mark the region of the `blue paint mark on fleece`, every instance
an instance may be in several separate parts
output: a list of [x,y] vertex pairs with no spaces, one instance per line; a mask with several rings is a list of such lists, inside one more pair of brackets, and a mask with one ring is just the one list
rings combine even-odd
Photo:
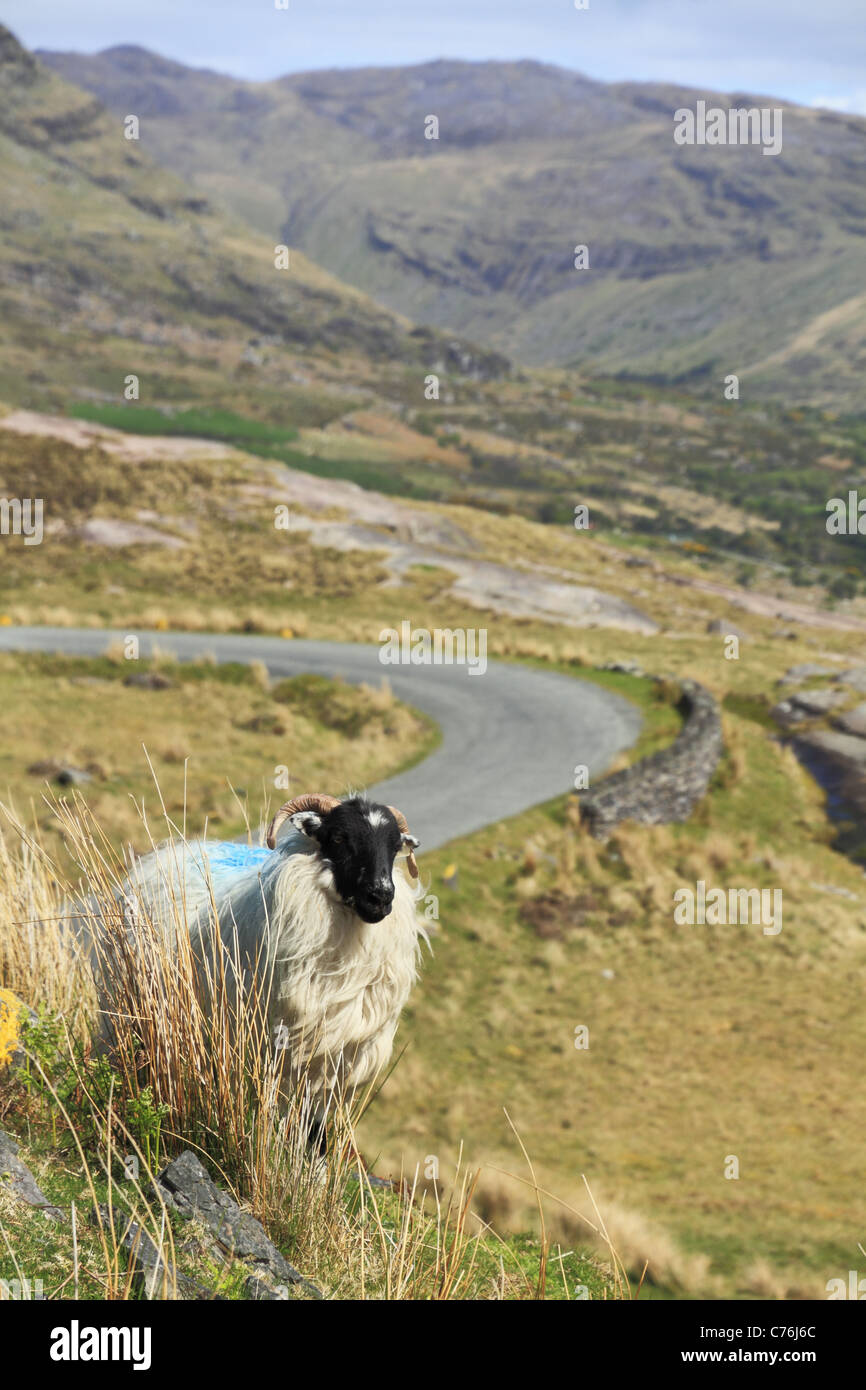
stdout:
[[228,880],[246,872],[260,870],[268,860],[273,858],[273,851],[263,847],[231,842],[205,841],[203,847],[208,860],[215,891],[227,884]]

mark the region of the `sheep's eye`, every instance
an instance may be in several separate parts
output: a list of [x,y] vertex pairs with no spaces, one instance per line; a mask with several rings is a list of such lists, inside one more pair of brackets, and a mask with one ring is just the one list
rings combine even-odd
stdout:
[[337,833],[332,838],[332,844],[337,845],[342,845],[344,842],[344,835]]

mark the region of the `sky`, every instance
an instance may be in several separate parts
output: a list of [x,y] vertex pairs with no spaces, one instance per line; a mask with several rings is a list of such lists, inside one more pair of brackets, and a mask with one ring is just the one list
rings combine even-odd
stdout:
[[73,0],[0,0],[0,18],[29,47],[92,52],[119,43],[138,44],[185,63],[258,80],[316,68],[409,64],[442,57],[482,60],[533,58],[571,68],[603,80],[670,81],[702,89],[772,95],[795,102],[866,114],[866,0],[611,0],[589,0],[587,9],[577,9],[575,0]]

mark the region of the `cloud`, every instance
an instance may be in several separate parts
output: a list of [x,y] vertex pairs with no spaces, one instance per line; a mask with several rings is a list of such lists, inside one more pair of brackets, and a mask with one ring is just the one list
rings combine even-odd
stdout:
[[844,113],[866,115],[866,87],[847,95],[816,96],[810,103],[813,107],[827,109]]

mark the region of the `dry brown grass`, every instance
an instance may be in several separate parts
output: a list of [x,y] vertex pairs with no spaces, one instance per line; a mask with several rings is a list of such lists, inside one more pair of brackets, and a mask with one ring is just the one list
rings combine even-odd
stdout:
[[[53,805],[80,879],[67,881],[43,849],[11,816],[0,836],[0,980],[26,999],[42,1001],[60,1026],[59,1052],[50,1064],[36,1052],[30,1064],[55,1128],[73,1147],[93,1206],[104,1199],[141,1225],[166,1262],[152,1297],[175,1297],[178,1256],[171,1219],[154,1181],[158,1152],[187,1147],[202,1154],[211,1171],[262,1219],[271,1233],[330,1297],[438,1300],[479,1297],[544,1297],[551,1244],[543,1242],[538,1278],[528,1281],[509,1248],[472,1214],[476,1177],[460,1159],[448,1183],[422,1181],[417,1168],[391,1192],[370,1187],[356,1153],[355,1126],[372,1093],[331,1102],[327,1164],[306,1145],[312,1096],[302,1082],[287,1094],[282,1084],[286,1053],[274,1049],[266,1027],[269,981],[238,988],[229,981],[243,977],[239,962],[214,953],[217,966],[202,973],[193,957],[182,901],[169,900],[177,949],[167,950],[163,927],[139,911],[133,933],[122,919],[125,864],[79,796]],[[123,1300],[135,1292],[113,1225],[102,1221],[86,1241],[92,1296]],[[130,1117],[139,1103],[165,1108],[157,1142],[137,1134]],[[61,915],[70,900],[96,954],[87,958]],[[117,1177],[117,1154],[136,1154],[141,1174],[131,1183]],[[93,1064],[108,1046],[112,1085]],[[503,1279],[490,1281],[491,1248],[499,1253]],[[56,1066],[67,1076],[63,1093],[52,1077]],[[186,842],[174,831],[177,854],[183,854]],[[214,902],[212,930],[219,933]]]
[[[42,798],[60,765],[89,771],[88,799],[97,820],[111,826],[117,845],[126,840],[143,849],[137,805],[154,806],[153,786],[142,749],[147,749],[158,771],[168,807],[179,817],[185,809],[190,826],[229,836],[243,832],[245,813],[255,830],[274,802],[276,768],[288,767],[293,792],[324,787],[340,795],[348,783],[362,787],[392,773],[432,744],[436,735],[429,720],[394,699],[392,689],[321,683],[315,705],[302,695],[287,702],[285,682],[272,689],[261,663],[226,671],[200,657],[193,664],[179,663],[164,652],[153,662],[128,662],[117,644],[96,662],[0,653],[0,677],[4,690],[4,744],[0,752],[0,795],[37,820],[50,852],[63,856],[58,824]],[[170,681],[166,688],[151,689],[124,684],[126,672],[160,674]]]

